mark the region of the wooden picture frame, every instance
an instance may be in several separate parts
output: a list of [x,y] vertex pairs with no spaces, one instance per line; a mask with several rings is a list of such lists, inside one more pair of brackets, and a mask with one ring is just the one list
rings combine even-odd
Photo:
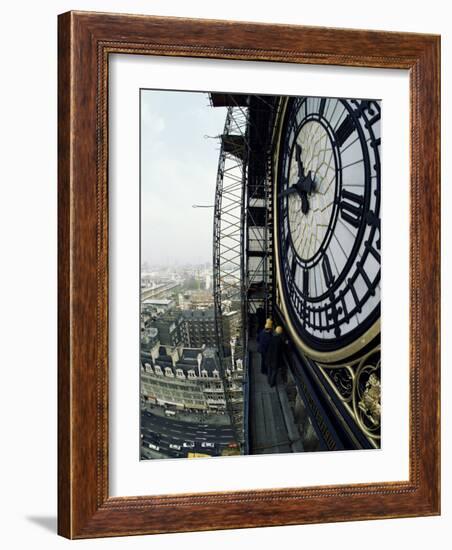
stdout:
[[[59,309],[58,324],[58,533],[69,538],[80,538],[219,529],[433,515],[440,514],[440,100],[440,38],[433,35],[262,24],[80,12],[70,12],[59,16],[58,109],[58,207],[59,211],[58,276]],[[250,60],[359,67],[408,69],[410,76],[410,411],[409,481],[278,489],[133,497],[109,497],[108,484],[108,107],[107,99],[109,55],[115,53]]]

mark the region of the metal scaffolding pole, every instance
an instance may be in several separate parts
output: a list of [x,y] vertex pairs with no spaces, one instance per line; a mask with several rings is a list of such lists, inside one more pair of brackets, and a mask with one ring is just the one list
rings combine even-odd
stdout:
[[242,379],[236,371],[237,360],[244,364],[244,306],[243,302],[244,290],[244,229],[245,207],[244,199],[247,175],[247,162],[249,149],[248,138],[248,111],[246,107],[229,107],[221,142],[216,187],[214,213],[213,264],[213,287],[217,344],[221,368],[221,375],[224,382],[227,408],[239,444],[243,447],[243,402]]

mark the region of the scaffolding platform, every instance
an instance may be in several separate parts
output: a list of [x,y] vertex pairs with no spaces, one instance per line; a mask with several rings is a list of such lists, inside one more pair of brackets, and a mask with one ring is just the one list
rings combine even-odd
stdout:
[[297,427],[294,422],[285,390],[280,384],[270,388],[266,375],[261,374],[261,360],[260,355],[256,350],[256,342],[250,342],[249,363],[250,386],[249,403],[249,416],[250,420],[249,431],[249,454],[271,454],[300,452],[304,450]]

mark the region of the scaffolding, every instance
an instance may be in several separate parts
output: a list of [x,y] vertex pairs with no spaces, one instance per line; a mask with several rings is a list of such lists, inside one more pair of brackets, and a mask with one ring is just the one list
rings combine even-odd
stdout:
[[[214,210],[213,264],[214,282],[214,299],[217,341],[225,386],[228,386],[228,367],[234,368],[234,363],[240,360],[243,366],[243,374],[240,383],[242,387],[242,400],[235,399],[231,391],[227,397],[228,410],[240,444],[246,446],[247,421],[246,417],[248,372],[248,352],[249,320],[260,307],[267,315],[271,315],[272,291],[272,251],[270,130],[274,121],[274,97],[252,96],[236,94],[211,94],[211,105],[228,107],[223,134],[221,135]],[[225,331],[225,319],[234,311],[239,313],[239,320],[233,334]]]
[[[244,307],[242,298],[244,293],[244,241],[243,237],[245,209],[244,201],[247,177],[247,165],[249,150],[248,135],[248,111],[246,107],[239,106],[233,107],[229,106],[227,113],[225,125],[221,138],[215,197],[214,215],[213,262],[213,286],[217,343],[222,375],[225,384],[226,402],[231,422],[235,430],[238,443],[243,446],[243,403],[242,380],[236,365],[239,360],[243,366],[244,360]],[[225,330],[225,321],[235,313],[235,322]],[[235,389],[240,385],[239,398]]]

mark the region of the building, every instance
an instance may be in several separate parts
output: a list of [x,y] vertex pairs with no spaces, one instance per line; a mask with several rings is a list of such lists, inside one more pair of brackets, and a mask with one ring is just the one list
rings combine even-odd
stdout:
[[147,328],[141,328],[141,348],[140,350],[142,359],[148,362],[152,362],[158,357],[159,353],[160,344],[158,328],[153,327]]
[[179,311],[169,311],[154,317],[150,317],[146,322],[149,327],[153,327],[158,330],[160,343],[161,345],[166,346],[177,347],[187,345],[188,339],[185,320]]
[[213,295],[211,290],[202,290],[187,290],[179,294],[178,298],[178,302],[179,308],[184,310],[195,309],[208,309],[213,307]]
[[184,410],[193,412],[218,413],[224,414],[226,410],[226,401],[224,385],[220,375],[218,360],[215,350],[207,348],[184,348],[178,360],[175,360],[167,354],[165,349],[161,347],[158,355],[152,364],[147,355],[141,354],[141,395],[144,400],[153,404],[176,410]]
[[[188,340],[187,344],[191,347],[199,347],[204,345],[208,347],[217,347],[218,343],[216,333],[215,312],[213,308],[202,310],[195,310],[197,309],[186,310],[182,312],[186,325],[186,332]],[[223,344],[226,351],[226,355],[230,355],[231,341],[235,341],[240,337],[241,327],[241,316],[239,311],[230,311],[223,314],[222,320]]]
[[141,291],[141,299],[142,301],[153,298],[164,298],[168,293],[172,292],[176,292],[180,284],[176,281],[167,281],[167,282],[155,284],[156,283],[151,283],[151,286],[147,286],[148,283],[142,284]]
[[150,298],[142,301],[142,311],[146,313],[155,314],[159,314],[164,313],[173,309],[176,305],[174,299],[164,299]]
[[242,326],[241,313],[237,310],[232,310],[234,311],[225,312],[222,317],[223,333],[224,346],[230,345],[231,341],[234,341],[240,338],[241,334]]
[[194,309],[182,311],[182,315],[186,326],[187,341],[187,345],[194,348],[203,346],[204,345],[208,347],[217,347],[215,317],[214,308],[201,310]]

